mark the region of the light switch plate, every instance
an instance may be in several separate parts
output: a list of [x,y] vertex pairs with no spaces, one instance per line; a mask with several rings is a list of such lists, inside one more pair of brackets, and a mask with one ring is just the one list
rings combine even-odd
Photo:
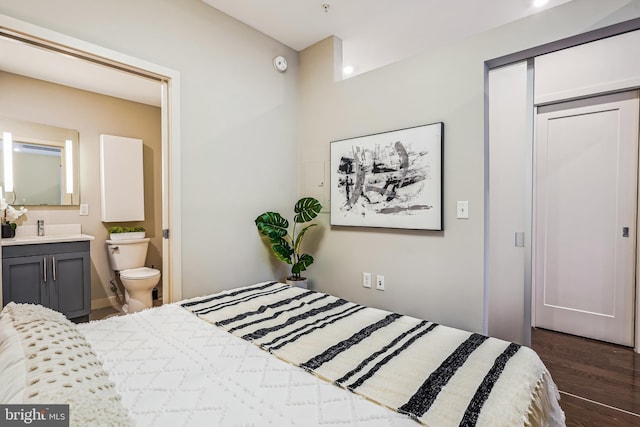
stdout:
[[363,272],[363,287],[367,288],[371,288],[371,273],[367,272]]
[[460,219],[468,219],[469,217],[469,202],[467,201],[458,201],[457,204],[457,218]]
[[80,204],[80,206],[79,215],[84,216],[88,216],[89,214],[89,208],[88,204]]

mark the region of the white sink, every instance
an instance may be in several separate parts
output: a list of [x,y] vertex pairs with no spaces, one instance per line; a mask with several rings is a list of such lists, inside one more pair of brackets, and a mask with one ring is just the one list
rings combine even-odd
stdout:
[[10,238],[4,238],[0,240],[1,246],[3,246],[34,244],[39,244],[50,243],[79,241],[94,240],[94,236],[83,234],[70,234],[68,235],[56,235],[34,236],[26,236]]
[[66,242],[94,240],[93,236],[81,233],[81,229],[80,224],[56,224],[52,225],[45,225],[45,233],[42,237],[37,235],[37,225],[27,225],[19,226],[16,230],[16,236],[13,238],[6,238],[0,239],[0,244],[3,246],[17,245],[38,244],[62,242]]

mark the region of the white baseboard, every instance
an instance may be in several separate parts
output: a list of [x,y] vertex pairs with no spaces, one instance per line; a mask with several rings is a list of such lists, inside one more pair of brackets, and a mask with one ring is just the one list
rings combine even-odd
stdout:
[[110,296],[106,298],[96,299],[95,299],[91,301],[91,310],[94,310],[109,307],[116,307],[119,305],[115,296]]

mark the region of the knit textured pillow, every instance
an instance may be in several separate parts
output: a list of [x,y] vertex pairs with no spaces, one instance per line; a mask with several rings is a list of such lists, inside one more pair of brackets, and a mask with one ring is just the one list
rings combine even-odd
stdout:
[[0,313],[0,403],[5,404],[17,404],[22,403],[24,392],[26,388],[26,382],[25,355],[22,346],[20,336],[13,326],[10,316],[7,314]]
[[39,305],[27,304],[18,304],[11,302],[3,310],[1,314],[5,328],[7,327],[6,316],[11,320],[10,325],[17,332],[24,356],[25,386],[21,403],[30,404],[70,404],[70,425],[75,426],[129,426],[134,425],[121,402],[121,398],[90,345],[72,322],[60,313]]

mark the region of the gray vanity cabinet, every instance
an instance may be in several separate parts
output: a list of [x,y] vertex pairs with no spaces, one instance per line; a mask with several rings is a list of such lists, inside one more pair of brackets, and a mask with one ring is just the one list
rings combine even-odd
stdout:
[[91,300],[90,289],[90,256],[89,241],[77,241],[73,242],[2,246],[2,278],[3,306],[12,301],[23,303],[31,303],[40,304],[61,312],[68,318],[78,321],[87,321],[89,316]]

